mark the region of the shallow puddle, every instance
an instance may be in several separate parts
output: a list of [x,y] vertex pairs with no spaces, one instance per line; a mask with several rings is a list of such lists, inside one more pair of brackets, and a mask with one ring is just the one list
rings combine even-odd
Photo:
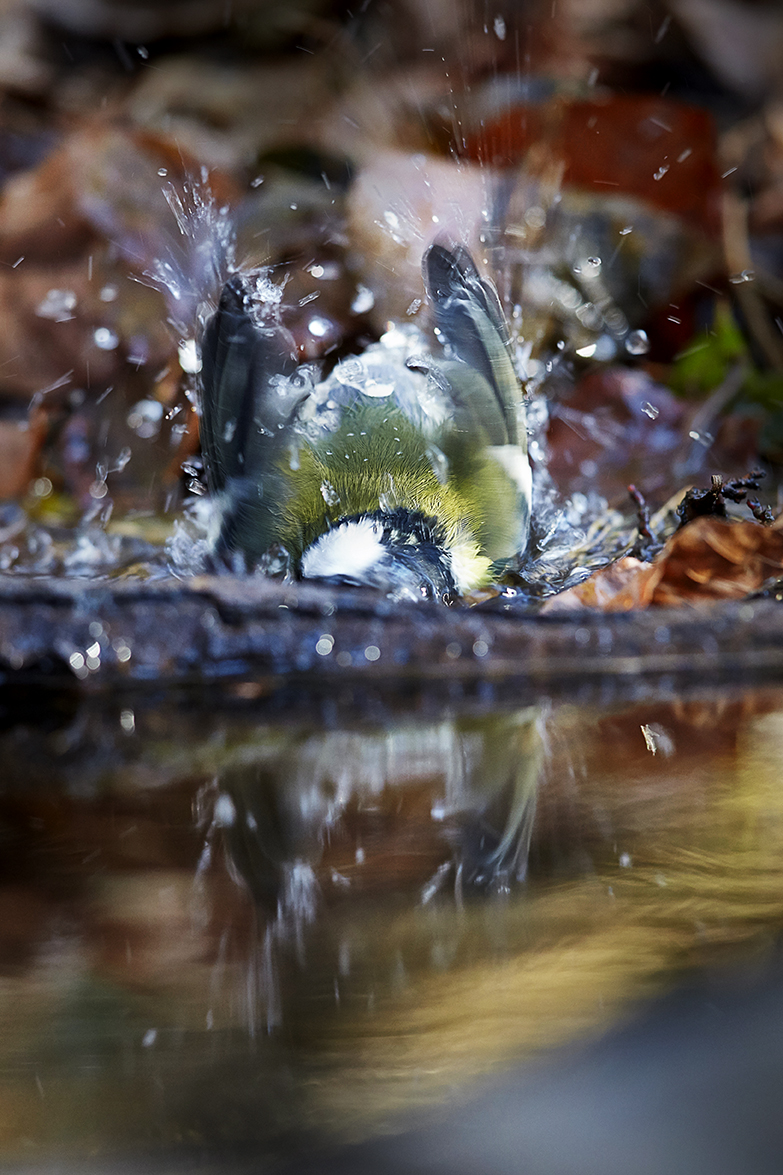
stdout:
[[373,1137],[420,1109],[466,1093],[477,1079],[558,1046],[591,1038],[630,1014],[638,1000],[669,990],[694,970],[763,966],[774,950],[783,919],[783,688],[690,687],[679,693],[670,681],[636,688],[632,701],[603,703],[592,686],[578,696],[451,700],[346,685],[324,693],[243,683],[217,693],[132,694],[78,700],[67,692],[3,698],[0,899],[0,1153],[6,1162],[200,1152],[219,1162],[240,1147],[269,1158],[318,1143]]

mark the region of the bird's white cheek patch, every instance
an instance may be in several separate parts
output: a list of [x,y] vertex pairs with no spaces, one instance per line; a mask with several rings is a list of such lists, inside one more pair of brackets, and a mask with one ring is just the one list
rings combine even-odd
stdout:
[[302,560],[302,575],[307,578],[323,578],[337,575],[360,579],[385,559],[387,552],[381,541],[383,529],[369,518],[344,523],[323,535],[307,549]]

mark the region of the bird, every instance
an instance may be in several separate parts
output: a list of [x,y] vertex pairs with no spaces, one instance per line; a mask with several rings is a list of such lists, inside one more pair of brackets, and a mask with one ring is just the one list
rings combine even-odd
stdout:
[[421,266],[441,352],[434,356],[410,327],[393,328],[361,354],[343,359],[320,381],[297,364],[293,341],[265,294],[270,279],[238,270],[225,281],[217,307],[200,332],[200,435],[208,490],[215,505],[208,544],[215,559],[228,567],[284,571],[294,578],[373,587],[394,600],[437,600],[449,604],[491,583],[505,569],[520,564],[530,532],[531,472],[527,449],[524,394],[514,367],[508,327],[494,285],[481,276],[469,251],[462,245],[436,241],[425,252]]

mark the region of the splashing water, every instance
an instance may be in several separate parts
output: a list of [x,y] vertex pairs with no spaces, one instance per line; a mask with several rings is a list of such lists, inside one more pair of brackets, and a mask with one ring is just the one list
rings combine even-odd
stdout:
[[[235,222],[228,206],[219,203],[211,190],[205,169],[198,178],[189,177],[179,189],[170,183],[163,189],[178,235],[143,278],[164,295],[171,327],[178,339],[178,365],[185,378],[185,393],[198,412],[197,381],[201,363],[195,336],[215,309],[224,283],[240,270],[252,286],[248,305],[262,327],[279,314],[284,294],[283,285],[272,280],[268,269],[245,266],[237,257]],[[215,505],[204,496],[203,478],[192,476],[188,489],[192,495],[176,519],[164,549],[104,531],[113,511],[108,479],[122,464],[99,463],[91,490],[92,502],[77,529],[69,534],[29,522],[0,551],[3,569],[29,573],[98,576],[113,574],[130,559],[146,561],[146,574],[189,576],[209,568],[209,555],[217,523]],[[619,554],[635,538],[631,520],[609,510],[600,495],[577,495],[563,502],[546,470],[548,409],[540,389],[558,361],[543,362],[531,358],[531,345],[516,332],[513,360],[528,392],[528,443],[534,467],[533,514],[535,544],[524,571],[522,594],[537,599],[578,581]],[[416,324],[390,322],[380,341],[367,347],[361,356],[344,359],[325,380],[316,369],[303,365],[279,392],[286,395],[293,384],[312,395],[322,426],[329,427],[329,398],[334,382],[376,400],[393,394],[421,414],[422,422],[437,423],[446,408],[437,367],[429,358],[428,340]],[[155,399],[138,400],[129,411],[126,422],[139,439],[154,441],[164,422],[163,406]],[[266,560],[268,573],[283,574],[291,562],[283,551]],[[439,481],[447,478],[443,455],[433,447],[431,462]],[[629,333],[625,347],[635,354],[645,349],[641,331]],[[601,259],[591,255],[581,263],[587,276],[601,272]],[[324,499],[332,504],[332,486],[322,486]],[[296,444],[290,452],[291,469],[297,468]],[[52,313],[65,307],[52,298]],[[426,387],[418,374],[427,371]]]
[[203,169],[199,180],[190,178],[179,191],[173,183],[164,188],[164,195],[173,214],[181,239],[178,246],[172,243],[167,256],[157,259],[153,267],[144,275],[151,284],[162,291],[166,300],[172,325],[184,339],[192,335],[194,321],[203,322],[216,305],[222,285],[237,268],[235,225],[228,206],[218,204],[210,188],[207,169]]

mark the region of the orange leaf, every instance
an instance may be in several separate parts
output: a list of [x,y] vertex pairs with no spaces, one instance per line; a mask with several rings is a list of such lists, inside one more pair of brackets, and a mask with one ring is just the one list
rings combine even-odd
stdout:
[[654,574],[654,566],[627,555],[605,568],[600,569],[580,584],[549,599],[542,609],[544,613],[577,610],[583,608],[594,608],[609,612],[626,611],[647,606],[650,601],[651,582]]
[[757,590],[770,578],[783,573],[783,528],[767,527],[751,520],[738,522],[705,516],[696,519],[674,534],[654,562],[649,565],[631,557],[625,557],[596,572],[581,584],[550,599],[543,607],[544,613],[590,608],[606,611],[623,611],[651,606],[679,606],[719,600],[738,600]]

